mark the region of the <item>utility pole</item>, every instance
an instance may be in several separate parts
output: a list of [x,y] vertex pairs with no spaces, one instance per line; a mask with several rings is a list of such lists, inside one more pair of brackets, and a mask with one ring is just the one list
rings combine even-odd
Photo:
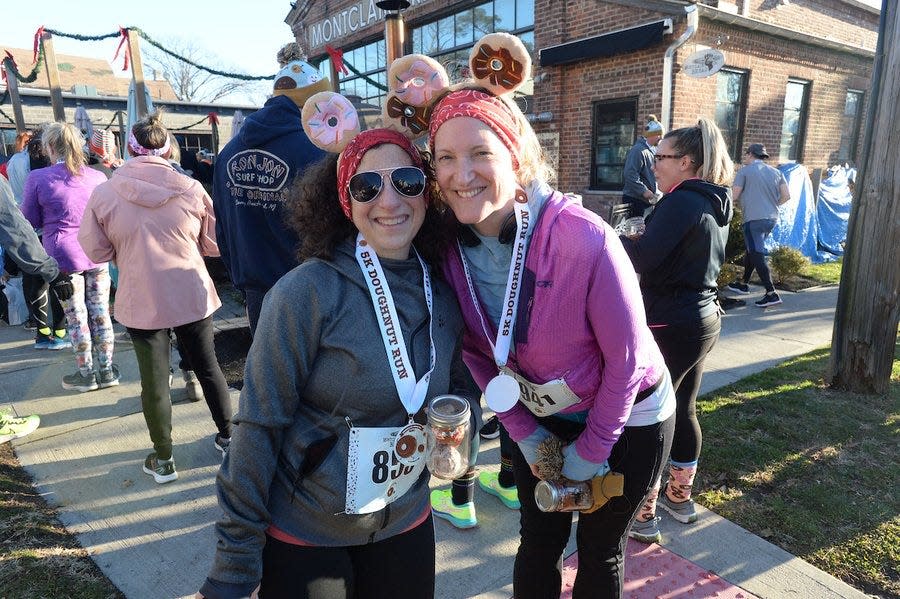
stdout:
[[900,260],[896,249],[900,246],[900,154],[896,150],[895,130],[900,118],[900,14],[900,4],[895,0],[883,0],[882,4],[870,103],[866,127],[862,162],[852,205],[834,325],[831,355],[827,377],[832,387],[861,393],[882,394],[888,391],[900,317]]

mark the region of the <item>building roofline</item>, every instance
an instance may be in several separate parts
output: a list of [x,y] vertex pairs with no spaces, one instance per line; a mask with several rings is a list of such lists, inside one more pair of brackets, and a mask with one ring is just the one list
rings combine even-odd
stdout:
[[838,0],[841,2],[877,15],[879,15],[881,11],[880,7],[873,6],[859,0]]
[[[169,105],[174,105],[198,108],[216,108],[250,110],[258,110],[262,107],[249,105],[200,103],[177,100],[160,99],[150,97],[154,104]],[[64,91],[61,92],[64,99],[69,99],[91,101],[102,101],[127,102],[128,97],[122,96],[96,95],[82,95]],[[20,87],[18,92],[22,96],[39,96],[50,97],[50,92],[48,89]]]
[[701,4],[697,4],[700,18],[735,26],[746,30],[764,33],[772,36],[799,42],[809,45],[869,58],[875,58],[875,50],[838,41],[825,39],[808,34],[798,32],[776,25],[727,12]]

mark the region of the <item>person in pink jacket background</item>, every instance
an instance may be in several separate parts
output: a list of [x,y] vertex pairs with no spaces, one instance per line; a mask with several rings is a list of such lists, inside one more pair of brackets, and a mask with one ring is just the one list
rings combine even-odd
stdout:
[[170,350],[169,329],[173,329],[195,372],[218,431],[214,439],[215,447],[224,454],[230,442],[230,417],[232,412],[226,381],[215,356],[212,315],[221,303],[203,261],[203,256],[218,256],[212,202],[199,182],[177,172],[167,161],[171,149],[169,134],[156,113],[135,123],[128,141],[128,151],[134,157],[117,170],[114,176],[95,190],[88,203],[78,239],[88,256],[101,261],[115,260],[120,270],[116,302],[116,319],[127,327],[133,342],[140,372],[142,408],[154,448],[144,461],[143,470],[161,485],[178,479],[172,451],[172,414],[169,387]]
[[[118,370],[113,363],[114,337],[109,308],[110,279],[106,258],[90,260],[78,242],[77,235],[89,197],[95,188],[106,180],[106,176],[86,166],[82,147],[85,139],[72,124],[52,123],[43,128],[42,142],[52,166],[31,171],[25,183],[21,210],[34,228],[43,229],[42,242],[48,254],[58,261],[60,270],[72,276],[74,295],[61,303],[66,317],[68,331],[76,358],[77,372],[63,377],[62,384],[64,389],[84,392],[120,384]],[[43,338],[51,337],[50,328],[38,330],[38,348]],[[94,373],[93,350],[97,350],[98,372]],[[59,332],[53,332],[51,343],[60,343]]]
[[465,322],[464,360],[516,445],[512,464],[520,502],[521,536],[513,576],[516,599],[560,597],[561,587],[560,559],[568,540],[573,517],[571,512],[542,512],[535,503],[537,447],[544,440],[556,436],[564,445],[562,478],[582,482],[611,471],[624,474],[624,495],[613,498],[597,511],[579,514],[577,537],[579,566],[573,589],[573,598],[622,597],[624,550],[629,526],[656,478],[673,439],[675,399],[665,363],[648,328],[636,274],[617,236],[600,218],[543,182],[552,176],[533,131],[513,101],[478,88],[452,91],[437,102],[431,115],[429,134],[438,185],[455,218],[459,242],[447,255],[445,273],[458,298]]

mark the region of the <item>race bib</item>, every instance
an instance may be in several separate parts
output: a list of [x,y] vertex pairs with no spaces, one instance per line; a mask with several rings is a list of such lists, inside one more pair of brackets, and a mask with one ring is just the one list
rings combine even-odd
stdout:
[[365,514],[378,511],[405,494],[419,478],[425,468],[426,445],[424,426],[414,423],[401,427],[351,427],[349,441],[347,489],[345,514]]
[[533,383],[516,373],[504,368],[504,374],[514,377],[519,385],[519,401],[525,405],[531,412],[540,417],[553,415],[568,407],[578,404],[581,400],[568,386],[563,377],[540,385]]

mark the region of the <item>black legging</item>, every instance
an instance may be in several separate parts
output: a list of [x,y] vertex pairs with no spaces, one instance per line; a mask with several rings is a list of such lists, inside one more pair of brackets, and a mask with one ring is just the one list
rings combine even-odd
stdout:
[[[168,329],[145,330],[128,327],[140,371],[142,408],[154,449],[162,460],[172,456],[172,410],[168,379],[170,371],[170,341]],[[232,413],[227,384],[216,357],[213,336],[212,316],[198,321],[175,327],[174,331],[193,367],[213,419],[220,435],[230,438],[230,417]]]
[[50,288],[48,283],[40,276],[23,274],[23,293],[29,305],[30,316],[34,319],[37,325],[37,329],[50,328],[51,332],[66,329],[65,313],[56,295]]
[[430,599],[434,597],[435,575],[435,544],[433,518],[430,514],[424,522],[413,529],[384,540],[364,545],[341,547],[302,546],[289,544],[267,536],[263,553],[263,572],[260,593],[260,599],[393,599],[397,597],[413,597],[417,599]]
[[702,444],[702,434],[700,425],[696,415],[696,399],[700,388],[705,358],[716,342],[720,333],[720,318],[718,314],[712,314],[696,324],[682,325],[653,326],[651,329],[670,372],[677,402],[675,430],[671,453],[672,461],[680,463],[689,463],[698,460]]

